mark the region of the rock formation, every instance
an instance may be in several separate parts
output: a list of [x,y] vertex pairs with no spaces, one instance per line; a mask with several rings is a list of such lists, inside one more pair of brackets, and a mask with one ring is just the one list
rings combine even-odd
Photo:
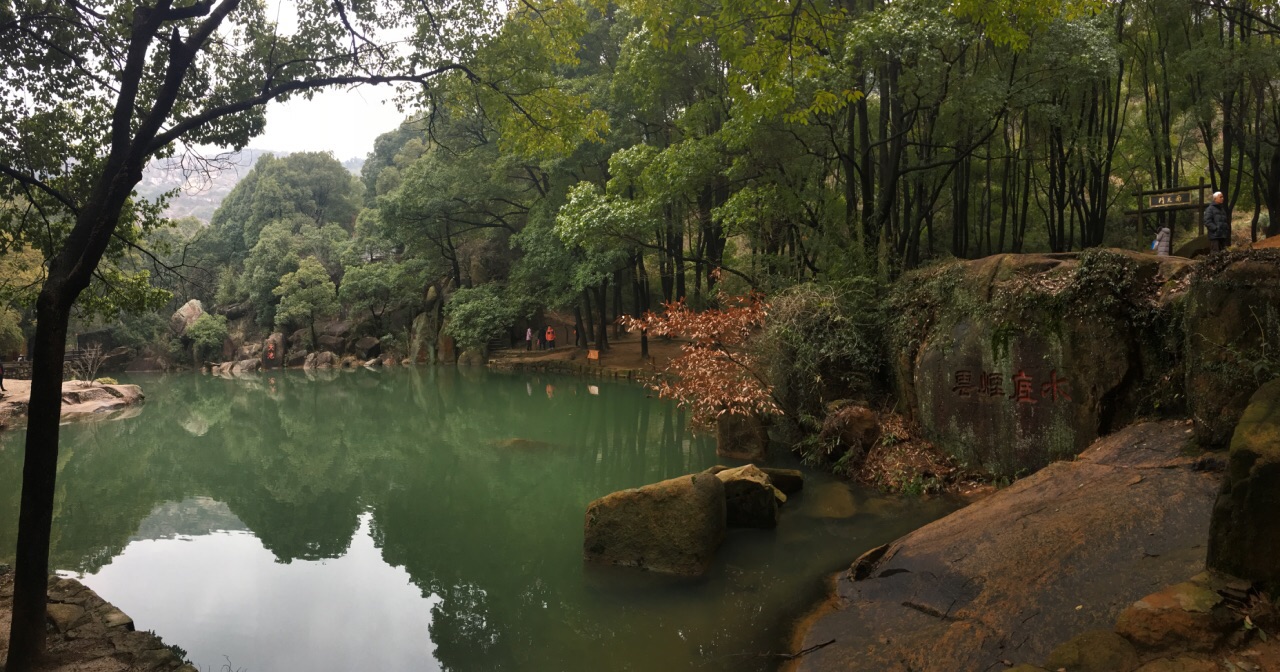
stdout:
[[895,286],[889,307],[894,315],[890,337],[898,398],[929,437],[967,464],[998,476],[1013,477],[1034,471],[1053,461],[1075,456],[1101,434],[1120,428],[1164,400],[1166,412],[1181,390],[1175,373],[1181,370],[1173,309],[1193,261],[1113,250],[1093,250],[1077,255],[1003,255],[942,265],[907,275]]
[[725,488],[721,480],[711,473],[699,473],[675,478],[638,488],[616,492],[596,500],[588,506],[585,517],[584,557],[587,562],[637,568],[660,573],[690,576],[701,576],[708,569],[725,534],[726,526]]
[[1280,378],[1260,387],[1252,396],[1235,430],[1230,447],[1229,466],[1214,508],[1208,550],[1208,566],[1212,569],[1261,583],[1271,588],[1280,588],[1280,459]]

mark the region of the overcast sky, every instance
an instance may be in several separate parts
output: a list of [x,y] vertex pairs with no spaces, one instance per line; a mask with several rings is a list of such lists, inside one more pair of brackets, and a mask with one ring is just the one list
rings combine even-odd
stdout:
[[315,151],[332,151],[338,161],[365,157],[372,149],[376,137],[397,127],[403,118],[394,105],[395,88],[390,86],[363,86],[354,89],[324,91],[309,100],[298,98],[285,103],[270,103],[267,108],[267,125],[264,133],[250,142],[249,146],[256,149],[284,152]]

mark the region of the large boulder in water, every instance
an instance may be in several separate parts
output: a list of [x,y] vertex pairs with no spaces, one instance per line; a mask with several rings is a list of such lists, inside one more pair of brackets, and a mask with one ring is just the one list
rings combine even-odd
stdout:
[[724,483],[726,506],[726,524],[730,527],[739,527],[773,529],[777,526],[779,505],[787,497],[774,487],[769,476],[757,467],[751,464],[736,468],[715,471],[715,476]]
[[1254,393],[1235,430],[1231,444],[1228,470],[1214,508],[1209,539],[1208,568],[1261,583],[1272,588],[1280,588],[1280,507],[1280,378],[1261,387]]
[[666,574],[697,576],[705,573],[725,535],[726,527],[725,487],[714,474],[701,473],[675,478],[638,488],[616,492],[596,500],[588,506],[585,517],[584,558],[588,562],[636,568]]
[[1198,442],[1207,447],[1226,446],[1251,394],[1266,380],[1258,378],[1259,364],[1267,358],[1275,358],[1280,341],[1280,249],[1264,249],[1242,252],[1233,251],[1208,256],[1192,276],[1187,298],[1185,319],[1186,393]]
[[438,363],[447,364],[456,364],[458,355],[456,340],[445,332],[447,325],[447,320],[444,327],[442,326],[436,342],[436,348],[435,350]]
[[966,464],[1006,478],[1028,473],[1056,460],[1074,457],[1096,438],[1145,414],[1174,411],[1181,396],[1175,304],[1194,261],[1097,248],[1078,255],[1002,255],[935,266],[907,275],[896,285],[890,300],[891,324],[889,337],[898,396],[928,437]]
[[172,315],[169,322],[170,331],[177,337],[183,336],[190,327],[205,311],[202,302],[196,299],[192,299],[186,303],[176,311]]
[[303,365],[303,370],[312,370],[320,368],[332,368],[338,365],[340,360],[334,353],[326,351],[309,353],[305,359]]

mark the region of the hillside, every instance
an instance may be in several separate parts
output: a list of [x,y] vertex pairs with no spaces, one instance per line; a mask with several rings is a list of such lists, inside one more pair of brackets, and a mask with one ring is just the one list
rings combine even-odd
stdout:
[[[228,194],[251,169],[261,155],[270,153],[280,157],[287,156],[289,152],[250,148],[241,151],[211,157],[159,159],[151,162],[143,172],[143,178],[137,188],[138,193],[147,198],[154,198],[176,188],[181,190],[170,202],[165,214],[174,219],[193,217],[207,224]],[[361,158],[351,158],[341,162],[353,175],[359,175],[365,160]]]

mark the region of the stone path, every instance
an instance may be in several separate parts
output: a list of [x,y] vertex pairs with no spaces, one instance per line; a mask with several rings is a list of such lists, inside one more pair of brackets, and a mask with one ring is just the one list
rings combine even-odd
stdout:
[[[48,626],[48,651],[37,671],[45,672],[198,672],[194,666],[187,664],[153,633],[135,631],[132,619],[75,579],[51,577],[49,585]],[[13,573],[0,564],[0,663],[7,657],[13,593]]]

